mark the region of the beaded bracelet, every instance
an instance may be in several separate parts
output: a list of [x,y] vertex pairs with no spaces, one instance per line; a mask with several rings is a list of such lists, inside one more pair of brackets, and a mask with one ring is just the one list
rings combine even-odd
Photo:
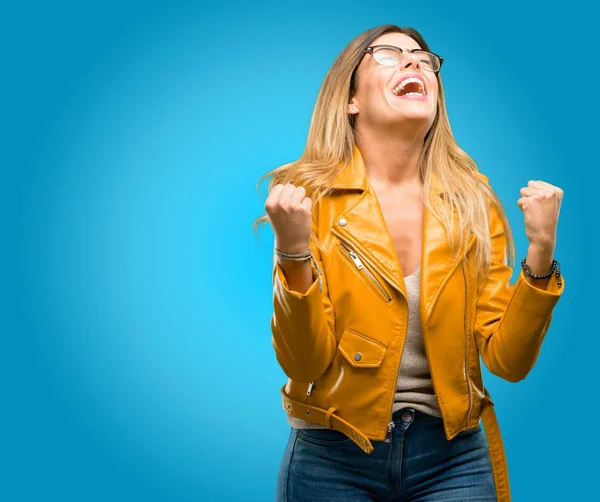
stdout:
[[319,290],[322,291],[322,284],[321,271],[309,247],[308,252],[294,254],[281,252],[276,247],[276,254],[280,257],[288,260],[297,261],[303,261],[301,262],[312,260],[313,263],[318,273]]
[[551,277],[554,272],[558,280],[557,286],[560,288],[562,285],[560,270],[560,265],[557,260],[553,259],[552,265],[550,269],[546,274],[542,275],[538,275],[533,273],[530,267],[526,262],[526,257],[521,262],[522,269],[526,275],[535,279],[545,279]]

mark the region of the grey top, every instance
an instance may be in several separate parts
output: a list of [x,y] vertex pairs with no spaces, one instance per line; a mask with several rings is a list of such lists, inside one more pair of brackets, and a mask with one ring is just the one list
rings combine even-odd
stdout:
[[[408,298],[408,309],[409,315],[407,333],[400,364],[394,401],[392,409],[392,413],[404,407],[411,407],[430,415],[441,417],[440,412],[432,385],[430,373],[423,342],[420,321],[419,309],[420,295],[420,276],[421,266],[417,270],[408,276],[404,277]],[[312,428],[325,429],[325,426],[293,417],[286,413],[287,422],[293,427],[301,429]]]
[[408,308],[409,316],[407,334],[401,360],[392,412],[396,411],[404,407],[411,407],[430,415],[441,417],[441,415],[433,388],[422,336],[419,311],[420,295],[420,274],[421,266],[414,273],[404,278],[408,297]]

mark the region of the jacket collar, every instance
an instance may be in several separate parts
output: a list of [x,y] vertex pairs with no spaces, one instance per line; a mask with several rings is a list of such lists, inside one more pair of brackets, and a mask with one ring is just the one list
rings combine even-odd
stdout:
[[[368,185],[368,181],[363,157],[357,145],[354,145],[353,150],[353,157],[350,163],[345,168],[340,171],[334,179],[333,186],[336,189],[355,189],[363,191],[367,190]],[[434,179],[431,184],[431,189],[435,191],[438,195],[443,193],[443,187]]]
[[349,164],[338,173],[334,180],[333,185],[334,189],[358,189],[363,191],[367,189],[367,180],[363,157],[357,145],[354,145],[353,150],[353,158]]
[[[335,211],[332,231],[350,243],[376,266],[377,270],[394,288],[407,297],[403,274],[392,239],[375,193],[367,178],[363,159],[358,147],[354,146],[353,160],[334,178],[334,189],[356,189],[362,192],[351,197]],[[445,284],[448,278],[460,264],[461,260],[475,242],[475,238],[472,234],[465,253],[461,256],[455,257],[451,249],[445,228],[439,220],[424,207],[421,264],[420,305],[422,326],[426,326],[441,287]],[[443,193],[442,187],[437,183],[432,182],[431,187],[434,192],[439,195]]]

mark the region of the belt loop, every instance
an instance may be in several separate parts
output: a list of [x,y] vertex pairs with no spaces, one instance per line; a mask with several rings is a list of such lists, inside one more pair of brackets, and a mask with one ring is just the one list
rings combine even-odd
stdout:
[[325,423],[327,427],[327,428],[331,429],[330,422],[330,418],[333,413],[336,409],[335,407],[330,407],[327,412],[325,416]]

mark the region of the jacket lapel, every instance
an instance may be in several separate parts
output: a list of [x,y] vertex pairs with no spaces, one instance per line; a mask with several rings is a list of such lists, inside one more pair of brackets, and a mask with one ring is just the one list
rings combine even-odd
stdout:
[[421,260],[420,307],[422,322],[427,325],[436,301],[439,297],[439,293],[449,277],[460,264],[461,260],[471,248],[475,241],[475,235],[471,234],[467,247],[460,256],[455,257],[452,252],[446,230],[441,221],[428,211],[425,206],[423,225],[424,229]]
[[[344,209],[334,216],[332,228],[333,233],[350,243],[377,271],[386,281],[407,299],[407,295],[402,271],[392,239],[378,201],[376,194],[367,179],[363,158],[357,146],[354,146],[353,161],[337,175],[333,185],[336,190],[358,190],[358,196],[348,198],[348,204],[343,204]],[[422,323],[427,323],[436,300],[439,296],[438,292],[449,276],[460,263],[462,256],[455,258],[452,253],[445,228],[441,222],[424,207],[421,263],[420,306]],[[443,195],[443,189],[437,184],[432,188],[439,197]],[[472,247],[476,238],[472,235],[465,253]]]

